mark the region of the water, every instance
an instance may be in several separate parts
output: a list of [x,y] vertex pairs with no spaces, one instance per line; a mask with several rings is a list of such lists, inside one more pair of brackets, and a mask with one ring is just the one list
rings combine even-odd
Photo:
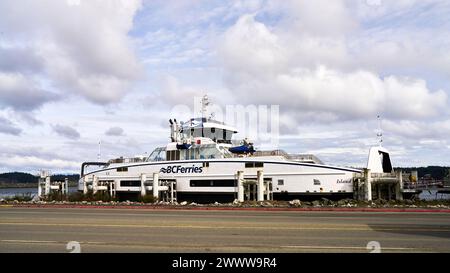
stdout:
[[[13,197],[17,195],[31,195],[32,197],[36,196],[38,191],[37,187],[33,188],[1,188],[0,191],[0,199],[8,197]],[[75,192],[77,191],[77,187],[69,187],[69,193]]]
[[437,194],[438,189],[432,189],[428,190],[423,190],[419,197],[422,200],[450,200],[450,194],[440,194],[442,193]]

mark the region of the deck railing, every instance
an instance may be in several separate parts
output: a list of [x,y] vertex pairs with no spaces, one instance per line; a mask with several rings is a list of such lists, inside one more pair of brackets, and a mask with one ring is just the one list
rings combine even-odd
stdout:
[[135,163],[144,162],[145,160],[145,158],[136,157],[134,158],[122,158],[112,159],[107,162],[111,164],[126,163]]

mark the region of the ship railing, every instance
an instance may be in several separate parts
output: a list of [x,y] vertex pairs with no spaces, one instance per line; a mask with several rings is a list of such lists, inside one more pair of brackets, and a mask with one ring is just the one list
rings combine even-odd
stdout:
[[371,173],[371,177],[374,178],[396,178],[397,176],[397,174],[395,173]]
[[317,164],[323,164],[323,163],[317,156],[310,154],[288,154],[287,158],[294,161],[309,162],[311,162]]
[[285,151],[281,150],[269,150],[267,151],[255,151],[257,152],[253,153],[253,156],[257,157],[266,156],[282,156],[286,158],[290,157],[289,156]]
[[107,162],[111,164],[128,163],[135,163],[144,162],[145,160],[145,158],[137,157],[133,157],[135,158],[122,158],[112,159]]
[[315,164],[323,164],[323,162],[318,158],[314,155],[310,154],[290,154],[283,150],[278,149],[278,150],[257,151],[252,154],[253,157],[260,157],[275,156],[279,156],[283,157],[288,160],[303,162],[307,162]]

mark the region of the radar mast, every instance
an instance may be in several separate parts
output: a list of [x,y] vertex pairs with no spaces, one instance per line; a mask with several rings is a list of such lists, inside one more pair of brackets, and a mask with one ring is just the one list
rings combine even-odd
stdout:
[[202,108],[201,110],[202,118],[207,118],[207,106],[209,106],[209,103],[210,105],[209,99],[207,95],[204,95],[202,99]]
[[377,116],[378,124],[378,130],[377,135],[380,148],[381,146],[382,148],[383,140],[383,133],[381,125],[381,120],[380,115]]

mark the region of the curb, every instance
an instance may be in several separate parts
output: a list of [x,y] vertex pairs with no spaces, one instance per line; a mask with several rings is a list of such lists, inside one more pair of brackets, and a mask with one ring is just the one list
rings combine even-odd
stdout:
[[368,212],[391,213],[450,213],[450,209],[406,208],[328,208],[324,207],[320,208],[314,208],[268,207],[211,207],[169,206],[154,206],[144,205],[140,206],[132,205],[119,205],[113,206],[104,205],[106,206],[96,205],[58,205],[26,204],[16,204],[7,206],[10,208],[46,208],[69,209],[130,209],[153,210],[175,210],[220,211],[273,211],[277,212],[281,211],[314,212]]

